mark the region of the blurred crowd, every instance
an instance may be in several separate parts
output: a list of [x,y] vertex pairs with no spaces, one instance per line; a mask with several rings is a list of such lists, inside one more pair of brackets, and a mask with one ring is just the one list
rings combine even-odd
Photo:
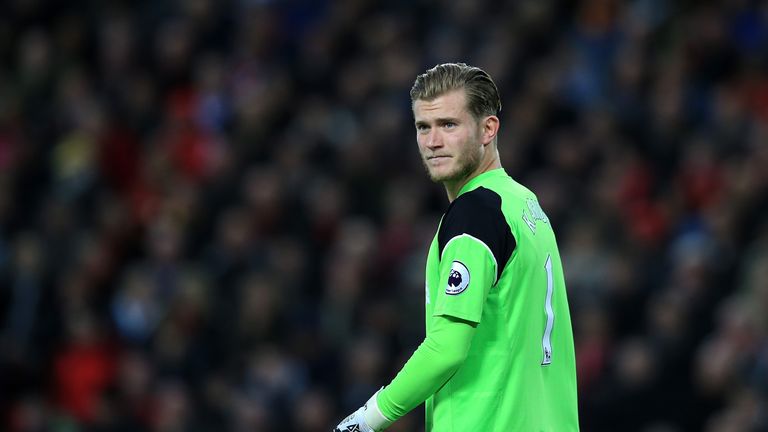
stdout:
[[[12,432],[59,431],[327,431],[391,378],[423,338],[423,274],[427,246],[448,203],[442,187],[429,182],[418,157],[408,92],[416,75],[439,62],[462,61],[485,68],[495,79],[503,96],[499,149],[506,172],[535,191],[559,235],[575,332],[582,431],[768,431],[768,44],[768,5],[765,1],[475,0],[227,0],[103,1],[7,0],[0,3],[0,430]],[[423,431],[422,407],[393,425],[392,431]]]

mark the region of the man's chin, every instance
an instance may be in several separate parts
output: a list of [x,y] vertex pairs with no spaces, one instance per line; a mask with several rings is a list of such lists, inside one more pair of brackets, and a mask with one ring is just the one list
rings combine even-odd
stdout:
[[465,181],[471,174],[475,170],[465,169],[457,170],[452,170],[442,172],[438,171],[428,171],[429,176],[432,181],[436,183],[451,183]]
[[434,182],[437,183],[453,182],[461,179],[467,175],[460,169],[456,169],[456,167],[443,166],[439,167],[434,167],[432,170],[428,165],[424,164],[430,179]]
[[436,183],[441,183],[455,180],[456,175],[451,173],[440,173],[430,172],[429,175],[431,180]]
[[430,178],[433,182],[440,182],[445,181],[445,179],[450,176],[448,176],[444,173],[434,170],[427,169],[427,172]]

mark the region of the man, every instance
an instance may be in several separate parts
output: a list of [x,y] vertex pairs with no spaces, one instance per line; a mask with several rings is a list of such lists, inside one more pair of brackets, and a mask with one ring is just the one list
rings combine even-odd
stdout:
[[373,395],[367,403],[337,426],[336,431],[380,431],[426,400],[426,431],[446,432],[577,431],[578,425],[574,347],[562,267],[553,231],[534,194],[508,176],[501,166],[497,146],[501,105],[498,91],[490,76],[483,70],[463,64],[441,64],[418,76],[410,93],[419,149],[430,179],[444,184],[450,202],[429,250],[426,272],[426,338],[391,383]]

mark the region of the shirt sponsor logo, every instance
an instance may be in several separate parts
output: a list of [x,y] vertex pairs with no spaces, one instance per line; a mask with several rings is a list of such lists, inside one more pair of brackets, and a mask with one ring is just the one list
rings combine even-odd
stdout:
[[457,295],[465,291],[469,285],[470,279],[469,271],[465,265],[459,261],[453,261],[450,272],[446,289],[446,294],[451,295]]

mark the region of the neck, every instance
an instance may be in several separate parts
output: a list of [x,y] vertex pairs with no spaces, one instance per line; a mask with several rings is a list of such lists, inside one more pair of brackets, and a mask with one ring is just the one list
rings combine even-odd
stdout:
[[496,169],[501,168],[500,161],[497,152],[492,158],[480,164],[477,169],[463,179],[451,181],[447,181],[443,183],[448,196],[449,202],[453,202],[457,197],[460,190],[472,179],[483,173]]

